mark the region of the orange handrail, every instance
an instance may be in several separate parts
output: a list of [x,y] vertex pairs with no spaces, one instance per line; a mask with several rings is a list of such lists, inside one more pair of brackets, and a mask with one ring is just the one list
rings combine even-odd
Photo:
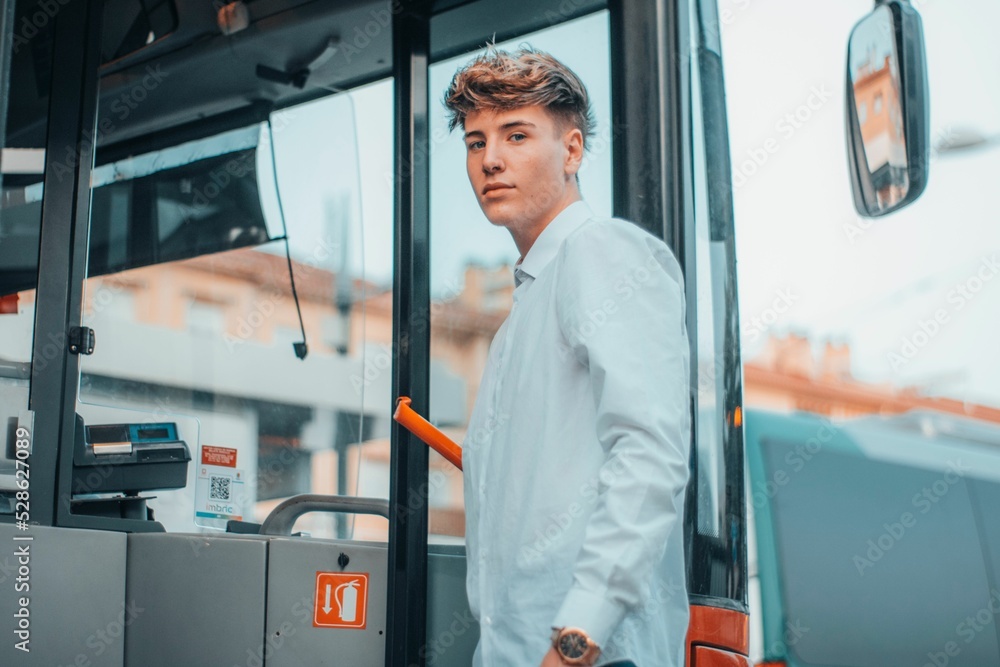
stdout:
[[458,468],[462,470],[462,450],[461,446],[449,438],[410,407],[412,400],[408,397],[400,397],[397,402],[397,407],[393,417],[396,421]]

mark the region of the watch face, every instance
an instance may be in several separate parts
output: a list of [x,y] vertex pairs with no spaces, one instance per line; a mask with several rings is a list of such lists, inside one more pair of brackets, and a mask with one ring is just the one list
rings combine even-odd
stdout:
[[564,657],[573,659],[582,657],[587,652],[588,648],[586,637],[579,633],[572,632],[562,635],[559,639],[559,651]]

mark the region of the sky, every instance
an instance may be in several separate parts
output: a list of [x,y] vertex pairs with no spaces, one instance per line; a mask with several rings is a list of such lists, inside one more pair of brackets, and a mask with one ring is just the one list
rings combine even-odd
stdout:
[[[837,3],[722,0],[737,16],[724,32],[723,42],[734,173],[768,137],[778,140],[778,150],[735,193],[741,315],[746,353],[751,355],[763,337],[748,341],[746,323],[765,313],[781,290],[791,289],[795,301],[767,331],[808,333],[815,342],[827,338],[851,343],[854,375],[875,382],[923,386],[928,392],[1000,407],[1000,357],[988,339],[1000,319],[1000,278],[984,282],[970,300],[956,290],[975,287],[977,274],[1000,248],[1000,226],[988,195],[1000,166],[999,145],[934,156],[926,192],[912,206],[876,221],[859,219],[853,209],[848,178],[843,123],[846,46],[852,25],[871,9],[871,1],[846,0]],[[993,74],[1000,63],[1000,46],[989,28],[1000,23],[1000,4],[994,0],[926,0],[914,3],[923,18],[927,47],[932,142],[972,130],[987,137],[1000,135],[1000,80]],[[829,98],[790,134],[780,122],[807,103],[813,91],[829,92]],[[937,328],[929,321],[945,311]]]
[[[994,351],[995,326],[1000,322],[1000,275],[992,271],[994,253],[1000,256],[1000,226],[988,195],[1000,170],[1000,144],[934,155],[926,193],[909,208],[874,221],[859,218],[852,207],[844,134],[844,96],[848,38],[854,25],[871,11],[872,0],[719,0],[733,169],[740,311],[745,359],[753,359],[768,334],[807,333],[817,350],[826,339],[851,344],[854,374],[861,379],[900,386],[917,385],[928,393],[1000,407],[1000,355]],[[331,266],[388,286],[392,278],[392,85],[387,80],[287,112],[274,137],[293,249],[300,257],[314,249],[330,211],[347,211],[347,250],[330,260]],[[1000,21],[998,0],[913,0],[924,21],[931,102],[932,142],[973,133],[1000,138],[1000,42],[990,32]],[[469,187],[460,132],[447,133],[441,97],[453,73],[468,57],[434,65],[431,74],[432,291],[437,299],[456,296],[465,264],[513,262],[518,255],[506,231],[492,226],[483,216]],[[610,108],[607,15],[600,13],[502,46],[529,42],[565,61],[588,84],[598,117],[598,132],[607,128]],[[581,175],[582,195],[599,214],[611,211],[610,168],[614,147],[598,140]],[[275,203],[264,203],[271,218]]]

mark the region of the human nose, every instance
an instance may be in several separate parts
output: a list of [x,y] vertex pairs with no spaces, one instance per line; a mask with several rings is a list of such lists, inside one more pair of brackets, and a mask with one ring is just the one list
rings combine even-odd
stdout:
[[504,163],[500,152],[496,146],[487,145],[484,150],[482,166],[483,171],[488,174],[502,171],[504,167]]

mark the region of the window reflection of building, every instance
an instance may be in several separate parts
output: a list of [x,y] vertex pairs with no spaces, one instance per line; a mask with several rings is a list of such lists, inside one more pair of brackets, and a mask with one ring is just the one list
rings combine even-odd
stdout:
[[[187,308],[186,317],[189,328],[193,331],[197,331],[206,335],[220,335],[225,332],[224,304],[208,298],[193,295]],[[125,304],[126,308],[130,304]]]
[[[253,451],[247,462],[255,485],[249,519],[262,520],[284,497],[304,493],[388,496],[390,405],[389,388],[392,362],[392,293],[385,287],[353,279],[347,308],[336,298],[339,277],[329,270],[294,261],[297,289],[310,348],[307,362],[295,360],[291,343],[302,339],[284,257],[254,250],[242,249],[90,279],[86,285],[85,323],[97,330],[100,351],[82,363],[81,410],[102,422],[137,418],[116,408],[146,411],[164,419],[185,415],[199,419],[199,436],[188,434],[189,445],[209,444]],[[459,440],[473,400],[488,346],[509,308],[513,286],[510,269],[470,268],[465,286],[433,304],[430,316],[436,330],[431,376],[436,398],[431,417]],[[432,532],[459,537],[463,532],[461,473],[432,453],[432,485],[428,492]],[[174,504],[167,514],[178,521],[167,528],[191,530],[193,491],[161,493],[158,505]],[[319,536],[333,534],[334,517],[315,513],[304,517],[298,528]],[[385,521],[376,517],[358,517],[355,534],[372,540],[386,537]]]
[[[351,445],[389,433],[388,376],[373,379],[371,391],[362,401],[363,389],[351,380],[364,378],[360,322],[353,350],[339,351],[340,343],[324,324],[337,315],[336,276],[325,269],[295,261],[296,282],[309,344],[308,361],[296,360],[291,344],[302,339],[284,256],[244,249],[132,270],[87,281],[84,323],[95,329],[99,342],[95,354],[82,360],[80,413],[98,423],[139,419],[187,421],[183,436],[194,452],[201,443],[236,448],[249,477],[247,518],[261,520],[280,499],[299,493],[352,493],[351,485],[341,479],[348,470],[357,470],[359,457],[344,456]],[[155,505],[165,510],[172,530],[193,530],[193,478],[184,491],[160,493]],[[330,535],[332,518],[312,514],[303,520],[303,529]],[[352,280],[354,291],[384,299],[385,288]],[[363,306],[359,301],[353,319],[360,320]]]
[[[295,382],[301,365],[279,333],[298,323],[283,258],[247,249],[188,261],[149,267],[89,282],[87,307],[101,342],[117,327],[154,332],[180,344],[193,335],[202,347],[212,339],[252,348],[262,384],[289,388],[267,398],[254,386],[234,387],[224,383],[210,392],[196,382],[185,387],[129,370],[144,367],[145,347],[133,337],[115,349],[113,368],[90,366],[81,386],[93,401],[114,406],[116,396],[128,395],[134,406],[166,404],[198,416],[211,439],[205,444],[234,445],[224,439],[239,431],[254,449],[256,474],[255,508],[250,518],[260,520],[284,498],[299,493],[337,493],[383,497],[388,494],[390,396],[382,393],[391,360],[392,294],[376,285],[354,281],[355,294],[366,293],[366,299],[356,299],[349,310],[349,338],[344,355],[336,349],[342,342],[324,339],[324,323],[336,314],[335,273],[296,263],[297,281],[312,359],[342,359],[349,364],[314,386],[296,387],[271,364],[275,356],[285,360]],[[860,382],[851,375],[849,346],[827,341],[817,361],[806,337],[771,338],[761,353],[744,364],[745,406],[783,411],[804,410],[837,418],[920,409],[932,409],[1000,422],[1000,410]],[[510,267],[468,266],[463,283],[431,304],[433,382],[438,400],[431,413],[434,420],[452,439],[461,442],[492,338],[509,310],[513,288]],[[435,540],[461,540],[464,533],[462,473],[432,452],[427,495],[431,530]],[[335,407],[316,398],[355,378],[364,380],[366,367],[386,374],[382,379],[369,375],[371,394],[362,403],[355,393]],[[388,525],[381,517],[359,516],[351,519],[355,539],[386,539]],[[335,519],[325,514],[306,515],[297,527],[316,536],[334,536]],[[109,301],[99,282],[117,280],[125,297],[119,304]],[[213,358],[199,372],[223,374],[225,359]],[[203,296],[192,318],[193,289]],[[210,426],[214,418],[229,427]]]
[[878,68],[872,62],[864,63],[855,73],[853,83],[854,93],[860,128],[873,185],[880,203],[885,206],[889,206],[903,198],[908,190],[907,160],[902,119],[899,112],[901,108],[898,77],[893,55],[886,55]]

